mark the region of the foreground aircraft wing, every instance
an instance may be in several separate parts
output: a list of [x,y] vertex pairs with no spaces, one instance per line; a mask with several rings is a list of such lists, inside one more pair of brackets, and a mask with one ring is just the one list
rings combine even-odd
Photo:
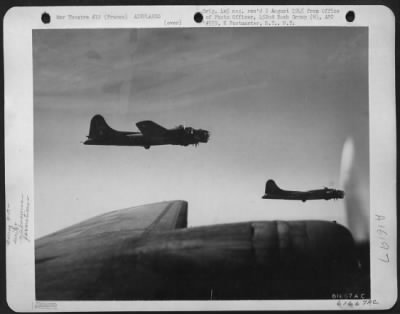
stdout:
[[264,221],[231,223],[187,228],[187,203],[183,201],[171,201],[140,206],[111,212],[88,220],[39,239],[35,241],[36,264],[36,300],[202,300],[217,299],[221,300],[282,299],[331,299],[333,293],[364,293],[365,298],[369,297],[369,277],[360,277],[353,238],[346,228],[335,223],[324,221]]
[[146,136],[152,137],[163,136],[167,131],[167,129],[163,127],[152,121],[147,120],[145,121],[141,121],[136,124],[136,125],[143,135]]
[[[112,290],[115,285],[113,274],[116,270],[115,254],[121,254],[123,259],[129,259],[129,252],[124,251],[125,255],[117,252],[123,247],[134,248],[138,241],[142,238],[159,232],[181,228],[185,228],[187,223],[187,201],[170,201],[129,208],[110,212],[90,219],[57,232],[35,240],[36,286],[36,297],[41,300],[48,299],[56,300],[61,299],[65,300],[103,298],[112,295]],[[121,282],[121,286],[132,283]]]

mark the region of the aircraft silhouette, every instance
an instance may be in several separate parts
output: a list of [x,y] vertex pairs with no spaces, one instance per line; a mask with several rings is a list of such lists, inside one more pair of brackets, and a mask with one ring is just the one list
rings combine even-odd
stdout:
[[265,195],[261,198],[266,199],[273,199],[296,200],[300,200],[304,202],[307,200],[318,200],[323,199],[327,200],[334,199],[344,199],[344,192],[341,190],[331,189],[326,187],[323,189],[312,190],[306,191],[294,191],[284,190],[278,187],[274,180],[268,180],[266,184]]
[[167,129],[152,121],[147,120],[136,123],[136,125],[141,132],[119,131],[112,129],[101,115],[95,115],[91,120],[88,138],[84,143],[86,145],[103,145],[126,146],[141,146],[148,150],[151,146],[160,145],[182,145],[180,146],[197,145],[200,143],[207,143],[209,138],[209,132],[201,129],[194,129],[190,127],[185,127],[181,125],[172,129]]

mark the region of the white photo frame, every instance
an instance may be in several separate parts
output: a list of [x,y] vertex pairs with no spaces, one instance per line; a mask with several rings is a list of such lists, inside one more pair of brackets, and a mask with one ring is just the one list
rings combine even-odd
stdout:
[[[12,309],[18,312],[33,312],[46,310],[57,311],[140,311],[155,310],[159,311],[180,310],[334,310],[338,309],[355,310],[381,310],[391,308],[397,300],[396,203],[396,161],[395,76],[394,30],[395,20],[393,13],[386,7],[380,6],[256,6],[146,6],[72,7],[15,7],[10,9],[4,17],[4,64],[5,86],[5,166],[6,188],[6,241],[7,301]],[[74,217],[55,219],[50,215],[39,216],[40,212],[37,202],[44,202],[37,197],[38,189],[45,195],[43,189],[47,186],[37,181],[37,177],[41,175],[42,168],[35,168],[35,163],[42,162],[41,167],[49,160],[35,157],[36,144],[47,149],[53,142],[37,142],[38,128],[34,121],[43,121],[57,115],[41,116],[43,111],[39,113],[35,100],[39,91],[51,96],[49,91],[55,91],[51,99],[56,102],[63,95],[63,101],[73,96],[71,91],[67,92],[69,82],[75,90],[85,84],[86,75],[79,81],[76,71],[73,78],[68,70],[69,66],[75,71],[80,64],[78,59],[76,66],[65,64],[57,68],[45,68],[53,61],[45,54],[40,61],[45,64],[39,75],[34,65],[39,59],[39,55],[33,50],[47,45],[46,36],[36,36],[33,34],[49,34],[49,38],[56,38],[50,33],[69,31],[71,35],[90,30],[93,34],[106,30],[122,31],[131,30],[151,30],[147,35],[149,45],[153,43],[156,49],[161,49],[156,40],[163,41],[162,37],[152,37],[155,30],[168,30],[168,39],[174,40],[174,30],[212,30],[216,32],[227,28],[232,31],[243,30],[246,34],[236,38],[243,40],[243,45],[250,42],[256,50],[257,45],[251,41],[244,41],[252,32],[269,31],[274,30],[278,39],[282,32],[281,45],[274,49],[274,58],[264,60],[279,63],[283,72],[276,66],[274,74],[284,81],[294,73],[285,67],[285,50],[291,49],[303,43],[290,41],[293,37],[285,37],[287,32],[294,31],[305,34],[321,29],[335,30],[341,28],[344,34],[357,28],[366,32],[367,42],[362,43],[367,56],[368,76],[364,78],[368,84],[368,88],[363,95],[368,101],[363,110],[367,111],[369,133],[366,138],[368,142],[369,192],[365,199],[369,204],[370,294],[368,298],[337,294],[328,299],[311,299],[215,300],[151,300],[147,301],[139,300],[71,300],[67,301],[53,300],[37,300],[35,293],[35,240],[39,237],[66,227],[72,223]],[[179,87],[187,87],[187,95],[179,94],[176,86],[174,90],[167,86],[169,79],[165,78],[157,80],[147,77],[149,83],[161,84],[147,93],[156,93],[157,97],[164,100],[168,109],[173,107],[172,102],[180,100],[179,106],[183,106],[200,91],[193,90],[191,95],[190,85],[184,84],[184,75],[188,75],[188,84],[195,82],[194,72],[179,73],[165,66],[157,75],[167,70],[169,74],[181,74]],[[193,216],[189,216],[189,225],[196,224],[195,220],[200,219],[200,224],[211,224],[207,217],[216,223],[229,223],[252,220],[269,220],[267,215],[264,219],[252,218],[251,213],[238,209],[229,216],[225,216],[224,210],[219,217],[216,211],[194,211]],[[167,66],[174,67],[177,61],[171,59],[176,52],[189,66],[198,58],[211,58],[214,50],[195,55],[194,47],[186,51],[193,56],[185,57],[178,49],[174,51],[165,51],[164,63],[157,59],[162,64],[172,63]],[[137,206],[145,203],[138,201],[128,205],[129,196],[123,195],[115,207],[102,208],[99,212],[92,208],[85,213],[67,214],[76,216],[75,223],[99,214],[128,206]],[[314,65],[306,58],[293,62],[298,68],[297,79],[301,79],[302,73],[308,79],[314,75],[308,68]],[[334,62],[346,60],[347,53],[353,48],[352,39],[347,38],[332,45],[349,45],[346,49],[338,50]],[[259,67],[249,63],[249,70],[246,81],[232,81],[235,90],[253,78],[258,79],[256,71],[264,66],[261,62]],[[231,43],[224,35],[215,35],[209,32],[209,45],[221,48]],[[212,86],[213,82],[210,78],[210,84],[201,85],[205,93],[212,91],[216,96],[218,87],[222,94],[230,84],[222,84],[216,88]],[[77,195],[61,192],[52,195],[56,204]],[[46,46],[49,50],[54,49],[52,56],[73,54],[73,48],[69,51],[58,51],[56,47],[63,47],[61,42],[59,46]],[[226,79],[235,75],[232,61],[226,61],[226,67],[217,68],[226,70]],[[232,120],[228,117],[220,124],[227,126],[239,114],[244,114],[245,103],[239,111],[232,111]],[[96,84],[107,84],[106,70],[95,73],[104,77],[86,88],[96,88]],[[98,43],[104,53],[108,51],[106,38],[112,39],[111,36],[99,36]],[[283,213],[278,219],[297,220],[296,211]],[[265,43],[259,45],[260,53],[254,55],[262,60],[267,52]],[[129,98],[110,105],[120,109],[133,99]],[[119,97],[133,97],[132,91],[119,89]],[[55,184],[60,177],[46,173],[46,180]],[[113,119],[113,125],[118,123],[125,112],[120,110],[120,116],[113,118],[111,108],[108,112]],[[224,180],[217,180],[226,172],[212,174],[216,184],[223,184]],[[51,18],[50,23],[46,24],[42,21],[42,13],[48,13]],[[88,45],[87,39],[75,40],[77,51],[80,45]],[[212,199],[204,203],[213,208],[221,204]],[[236,172],[236,176],[229,177],[230,182],[240,181],[240,172]],[[346,20],[347,12],[354,12],[355,18],[351,22]],[[202,22],[197,22],[193,19],[196,13],[202,13]],[[157,106],[145,112],[149,116],[161,108]],[[129,67],[129,63],[124,65],[116,64],[117,71],[124,71],[123,66]],[[207,77],[207,73],[200,73],[198,78],[204,82]],[[111,188],[118,190],[116,177],[111,183]],[[93,63],[99,58],[94,48],[92,56]],[[232,193],[225,187],[221,186],[224,196]],[[110,73],[109,87],[112,88],[114,74]],[[322,217],[329,220],[339,214],[335,213]],[[212,129],[210,141],[219,136]],[[208,41],[205,35],[199,44],[206,45]],[[310,53],[315,50],[311,47],[301,46]],[[48,102],[41,110],[52,110]],[[305,114],[310,115],[313,111],[305,106]],[[298,101],[306,103],[307,93]],[[282,178],[290,177],[294,173],[289,171]],[[43,128],[41,132],[51,133],[53,130]],[[324,122],[320,121],[317,126],[323,130]],[[115,60],[118,56],[114,51],[110,58]],[[246,50],[238,50],[239,56],[243,56]],[[307,220],[306,214],[300,213],[297,215]],[[254,132],[265,129],[257,128],[254,122]],[[303,213],[316,213],[305,208]],[[248,157],[248,162],[252,163],[254,155]],[[297,157],[292,152],[288,151],[292,159]],[[310,219],[318,219],[318,214],[312,215]],[[109,68],[113,67],[112,61],[107,61]],[[265,111],[259,111],[259,117],[265,115]],[[125,154],[129,151],[125,149],[117,154]],[[198,186],[194,183],[195,188],[202,188],[201,181]],[[54,81],[54,77],[60,77],[59,83]],[[82,99],[90,103],[98,100]],[[211,122],[208,126],[198,126],[210,128],[214,126]],[[79,111],[79,105],[75,104],[74,110]],[[324,57],[315,52],[315,58]],[[236,58],[228,54],[223,58]],[[200,145],[199,151],[209,143]],[[256,81],[253,88],[260,88]],[[149,97],[147,105],[154,99]],[[216,75],[214,71],[210,70],[209,74]],[[146,62],[152,62],[151,55]],[[142,85],[142,91],[149,87]],[[209,117],[216,113],[209,111]],[[71,57],[65,61],[69,62],[74,59]],[[284,91],[274,97],[284,95]],[[342,111],[337,118],[344,116]],[[156,69],[149,66],[148,71]],[[239,157],[241,151],[235,150]],[[310,103],[317,102],[315,97]],[[318,40],[324,37],[320,33]],[[84,72],[90,68],[81,68]],[[347,97],[353,97],[350,91]],[[277,120],[281,111],[277,111]],[[163,154],[161,148],[157,154]],[[144,183],[145,177],[139,177]],[[82,194],[86,193],[82,185]],[[301,94],[294,93],[294,98]],[[221,113],[216,118],[224,117]],[[334,122],[326,121],[327,125]],[[294,107],[288,107],[289,112]],[[286,123],[283,117],[281,123]],[[247,159],[243,156],[241,162]],[[274,44],[280,43],[275,39]],[[322,166],[314,163],[315,167]],[[256,148],[262,150],[267,148]]]

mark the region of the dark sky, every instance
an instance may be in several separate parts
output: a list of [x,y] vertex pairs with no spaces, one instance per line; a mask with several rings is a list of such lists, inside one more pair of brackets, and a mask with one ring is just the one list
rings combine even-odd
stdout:
[[[266,179],[273,178],[282,188],[304,190],[325,187],[339,187],[340,162],[344,141],[349,137],[353,139],[356,153],[355,162],[361,177],[364,200],[368,209],[368,33],[367,28],[230,28],[74,30],[37,30],[33,32],[34,66],[35,211],[36,238],[98,214],[117,209],[165,200],[182,199],[189,201],[189,222],[190,226],[238,221],[284,219],[328,219],[343,222],[343,201],[298,202],[262,200]],[[150,119],[168,128],[181,124],[209,130],[211,134],[210,142],[197,147],[159,146],[146,150],[140,147],[83,146],[82,142],[88,133],[90,118],[96,114],[102,114],[110,126],[118,130],[136,130],[135,123],[141,120]]]

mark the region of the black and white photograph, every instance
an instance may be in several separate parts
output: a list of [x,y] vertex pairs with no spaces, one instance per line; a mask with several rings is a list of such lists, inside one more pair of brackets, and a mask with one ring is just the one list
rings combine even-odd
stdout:
[[[269,309],[265,302],[329,301],[336,307],[349,309],[348,302],[364,308],[379,307],[382,300],[376,297],[377,286],[383,284],[375,277],[386,266],[385,277],[395,262],[392,239],[395,207],[380,210],[377,190],[386,179],[389,205],[395,184],[389,169],[391,136],[380,142],[384,134],[377,131],[377,90],[385,91],[371,78],[377,67],[375,55],[386,56],[373,48],[377,32],[363,23],[356,24],[330,23],[295,26],[297,11],[283,7],[277,11],[229,8],[197,10],[193,24],[167,16],[162,25],[151,22],[170,11],[156,8],[146,11],[105,11],[87,10],[88,24],[85,14],[43,10],[41,26],[24,33],[30,49],[31,67],[23,76],[31,81],[31,102],[18,114],[6,107],[6,134],[14,134],[25,121],[31,121],[19,137],[6,137],[7,193],[7,243],[9,270],[18,248],[32,255],[28,299],[34,297],[33,310],[78,310],[86,301],[88,311],[98,301],[117,301],[105,309],[117,309],[119,304],[154,304],[149,309],[180,309],[180,302],[206,301],[207,309],[225,309],[223,301],[241,301],[255,309]],[[294,22],[283,27],[256,27],[245,19],[255,12],[262,23],[271,14],[292,14]],[[378,129],[390,132],[395,125],[383,110]],[[31,153],[32,162],[11,168],[7,165],[22,160],[22,145]],[[130,18],[147,19],[143,25],[128,28],[123,22]],[[23,176],[27,172],[28,184],[17,187]],[[211,16],[217,24],[207,27]],[[112,20],[112,27],[105,27],[107,20]],[[22,285],[21,276],[14,286]]]
[[268,29],[264,28],[178,29],[33,30],[34,98],[34,130],[36,295],[39,300],[167,300],[330,299],[335,295],[354,294],[355,298],[368,298],[370,293],[369,263],[368,54],[368,28],[332,28]]

